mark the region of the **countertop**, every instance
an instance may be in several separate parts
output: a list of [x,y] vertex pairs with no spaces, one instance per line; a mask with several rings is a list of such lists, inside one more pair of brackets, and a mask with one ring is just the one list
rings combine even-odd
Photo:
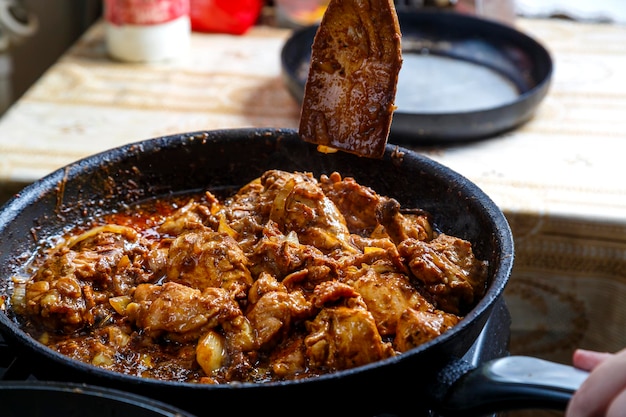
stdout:
[[[512,225],[516,247],[516,265],[507,297],[513,318],[514,344],[521,351],[563,361],[574,345],[611,350],[626,345],[626,306],[621,306],[622,291],[626,292],[626,180],[625,156],[626,126],[626,26],[576,22],[567,20],[518,18],[515,23],[517,29],[540,41],[552,53],[555,69],[550,90],[533,118],[517,129],[486,140],[450,146],[412,147],[475,181],[500,206]],[[0,194],[6,198],[25,185],[79,158],[127,143],[179,132],[238,127],[297,127],[300,108],[282,83],[279,55],[292,30],[258,25],[243,36],[193,33],[189,55],[175,62],[156,64],[124,64],[108,59],[104,43],[102,24],[97,23],[0,118]],[[615,319],[600,331],[591,323],[608,313]],[[552,329],[549,335],[542,323],[548,318]]]

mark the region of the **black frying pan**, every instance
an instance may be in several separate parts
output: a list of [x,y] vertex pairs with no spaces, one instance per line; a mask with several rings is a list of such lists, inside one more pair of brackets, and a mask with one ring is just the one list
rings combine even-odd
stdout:
[[0,385],[0,414],[4,417],[123,417],[194,417],[182,410],[156,400],[113,389],[82,384],[51,382],[14,382],[2,381]]
[[[413,12],[398,12],[402,34],[403,66],[401,70],[396,101],[398,108],[394,114],[390,135],[390,142],[418,145],[449,144],[491,137],[517,127],[530,119],[549,90],[553,68],[551,56],[541,43],[512,27],[489,20],[453,12],[424,10]],[[311,26],[296,31],[286,42],[281,52],[283,78],[288,89],[297,101],[301,103],[310,62],[311,48],[318,26]]]
[[[81,221],[85,214],[111,210],[122,204],[184,190],[239,187],[269,169],[313,172],[316,176],[336,170],[381,193],[395,198],[405,206],[419,207],[431,212],[435,223],[442,231],[470,240],[478,257],[489,261],[489,282],[486,294],[458,325],[438,338],[401,355],[357,368],[305,380],[262,384],[206,385],[157,381],[118,374],[67,358],[39,344],[22,331],[7,311],[0,312],[0,328],[8,342],[25,358],[40,378],[78,381],[113,387],[165,401],[200,416],[209,415],[217,404],[237,415],[372,415],[410,409],[412,416],[431,407],[447,406],[476,411],[534,406],[563,407],[572,393],[559,390],[546,396],[502,384],[482,371],[466,374],[488,382],[469,385],[488,389],[486,395],[464,398],[466,388],[447,390],[467,370],[464,363],[458,361],[475,341],[502,295],[513,265],[513,241],[507,221],[496,205],[474,184],[455,172],[419,154],[389,145],[382,160],[370,160],[345,153],[321,154],[310,144],[301,141],[294,130],[244,129],[193,133],[164,137],[128,145],[90,157],[69,165],[27,187],[0,210],[0,294],[9,292],[10,276],[35,248],[36,240],[57,233],[66,225]],[[494,401],[488,392],[505,391],[508,400],[503,403],[500,397]]]

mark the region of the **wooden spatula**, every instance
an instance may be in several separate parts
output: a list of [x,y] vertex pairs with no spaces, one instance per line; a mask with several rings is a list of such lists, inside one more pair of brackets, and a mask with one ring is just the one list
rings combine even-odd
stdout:
[[379,158],[383,155],[391,124],[399,72],[402,64],[400,28],[393,0],[331,0],[321,22],[312,46],[311,64],[305,88],[299,130],[299,134],[303,140],[317,144],[320,151],[332,152],[338,149],[364,157]]

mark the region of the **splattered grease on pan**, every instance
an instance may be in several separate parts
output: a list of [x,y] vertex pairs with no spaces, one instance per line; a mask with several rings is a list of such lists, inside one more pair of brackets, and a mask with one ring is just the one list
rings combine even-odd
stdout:
[[151,201],[94,219],[67,234],[52,248],[42,249],[24,276],[14,278],[14,292],[8,303],[26,331],[39,341],[64,355],[110,370],[149,378],[215,384],[237,381],[261,382],[305,378],[361,365],[399,354],[434,338],[456,324],[485,292],[487,263],[475,258],[470,242],[438,232],[425,211],[404,209],[395,201],[336,173],[315,178],[310,174],[271,170],[230,196],[218,197],[210,192]]

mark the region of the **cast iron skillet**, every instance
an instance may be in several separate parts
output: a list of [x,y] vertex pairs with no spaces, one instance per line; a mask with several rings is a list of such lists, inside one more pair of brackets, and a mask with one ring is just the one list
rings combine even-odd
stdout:
[[[438,338],[401,355],[357,368],[306,380],[260,384],[204,385],[166,382],[117,374],[70,359],[39,344],[22,331],[7,311],[0,311],[0,328],[7,342],[27,361],[40,379],[67,380],[112,387],[167,402],[199,416],[206,415],[218,405],[236,415],[375,415],[381,413],[400,413],[409,406],[415,412],[433,407],[454,410],[462,409],[465,415],[486,410],[540,406],[562,408],[571,395],[560,389],[546,395],[513,388],[502,382],[471,383],[470,387],[486,388],[486,395],[469,393],[470,401],[463,398],[467,391],[461,382],[461,389],[447,389],[468,370],[460,360],[481,332],[495,304],[499,304],[513,264],[514,250],[510,229],[502,212],[477,186],[457,173],[419,154],[389,144],[381,161],[361,158],[346,153],[320,154],[313,145],[301,141],[294,130],[242,129],[190,133],[163,137],[124,146],[70,164],[27,187],[0,210],[0,295],[9,293],[10,277],[30,255],[37,242],[84,218],[86,214],[110,211],[121,205],[176,192],[204,189],[234,189],[257,177],[268,169],[311,172],[316,176],[336,170],[381,193],[395,198],[404,206],[424,209],[432,213],[436,226],[445,232],[470,240],[478,257],[489,261],[488,288],[485,295],[458,325]],[[495,379],[481,371],[470,373],[476,379]],[[505,392],[494,401],[490,393],[497,390]]]
[[[549,90],[553,68],[551,55],[539,42],[511,27],[489,20],[453,12],[424,10],[415,12],[397,12],[402,33],[402,46],[404,62],[400,78],[406,80],[404,88],[399,82],[396,104],[412,101],[411,95],[427,96],[440,101],[449,101],[452,107],[443,107],[456,110],[416,110],[400,107],[394,112],[390,135],[390,142],[426,145],[455,143],[491,137],[519,126],[530,119]],[[515,97],[502,96],[502,102],[496,99],[484,107],[457,108],[457,96],[431,90],[440,83],[430,83],[424,80],[427,75],[411,67],[410,58],[431,55],[450,59],[441,61],[442,66],[451,61],[469,63],[492,72],[495,81],[500,78],[517,90]],[[281,52],[281,59],[283,78],[288,89],[297,101],[301,103],[310,62],[311,46],[318,26],[311,26],[296,31],[286,42]],[[450,83],[455,89],[468,88],[475,81],[468,77],[466,81],[459,80],[459,71],[450,72]],[[449,71],[450,67],[442,67],[441,71]]]

